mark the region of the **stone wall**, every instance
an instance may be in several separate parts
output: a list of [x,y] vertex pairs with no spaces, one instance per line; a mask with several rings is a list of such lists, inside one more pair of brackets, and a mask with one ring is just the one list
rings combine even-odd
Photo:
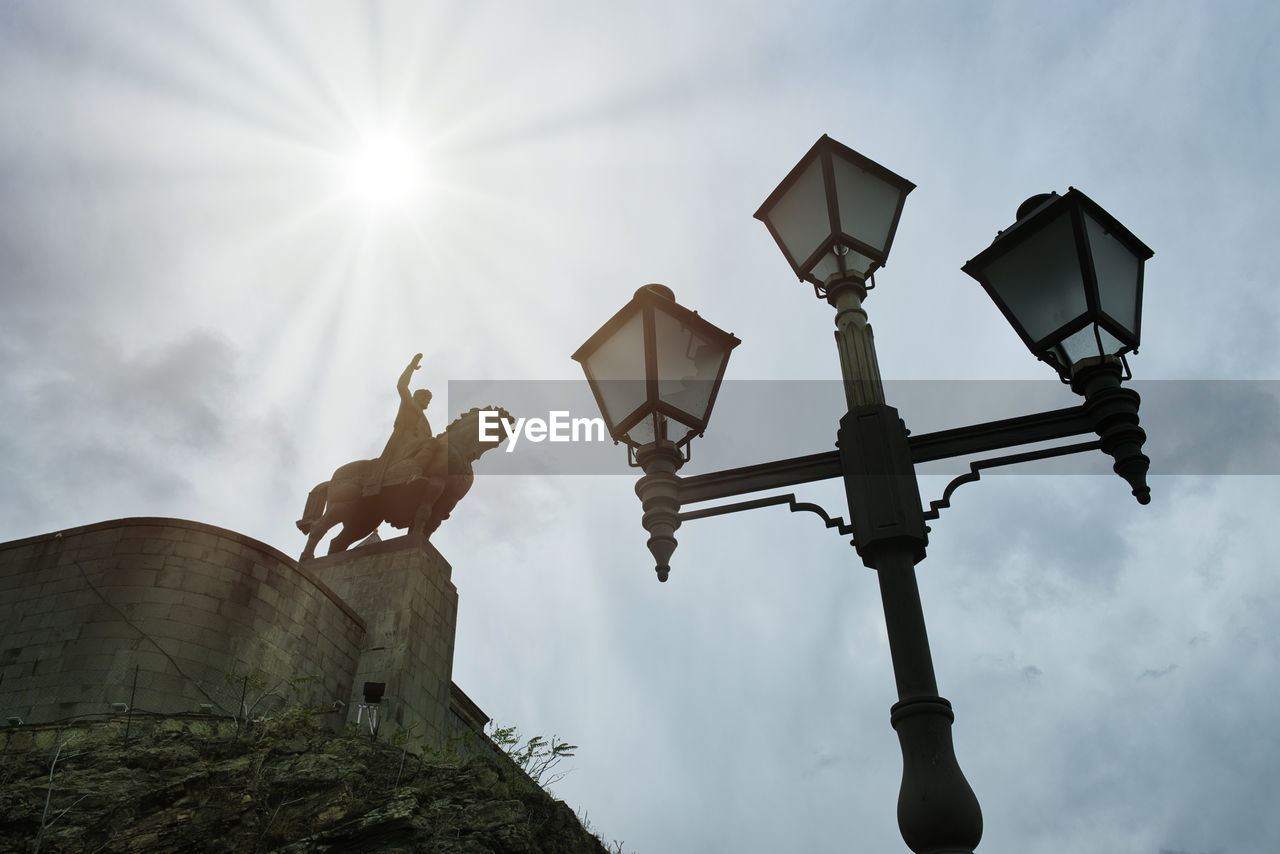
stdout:
[[[283,553],[243,535],[208,525],[175,519],[137,518],[104,522],[0,545],[0,722],[11,717],[35,724],[109,712],[116,703],[159,713],[203,711],[236,715],[242,705],[257,704],[257,714],[286,702],[328,707],[351,696],[366,629],[365,620],[322,582]],[[294,677],[314,677],[295,693],[286,683]]]

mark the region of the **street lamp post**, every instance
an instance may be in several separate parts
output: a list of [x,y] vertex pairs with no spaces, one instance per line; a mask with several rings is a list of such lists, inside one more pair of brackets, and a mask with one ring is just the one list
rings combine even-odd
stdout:
[[[1035,355],[1050,364],[1084,401],[1078,406],[910,437],[896,409],[886,403],[864,302],[876,271],[885,264],[906,196],[915,185],[824,135],[757,210],[797,276],[833,307],[848,412],[838,423],[837,450],[685,478],[676,474],[688,457],[689,441],[705,429],[735,339],[684,307],[663,286],[649,285],[576,352],[614,439],[628,444],[628,460],[645,472],[636,485],[659,581],[667,581],[677,530],[684,521],[778,504],[819,514],[828,525],[852,536],[858,555],[878,576],[898,697],[889,714],[904,756],[897,812],[902,837],[916,854],[973,851],[982,837],[981,809],[955,758],[951,735],[952,705],[939,695],[913,566],[925,557],[928,527],[960,484],[977,479],[982,468],[1099,449],[1109,454],[1141,504],[1149,501],[1138,394],[1121,385],[1128,374],[1125,356],[1138,347],[1143,264],[1153,253],[1110,215],[1077,190],[1032,197],[1019,208],[1015,223],[962,269],[981,283]],[[948,486],[942,498],[924,511],[914,467],[918,463],[1082,435],[1095,434],[1098,439],[981,460]],[[850,518],[849,524],[787,494],[682,512],[687,505],[835,477],[844,479]]]

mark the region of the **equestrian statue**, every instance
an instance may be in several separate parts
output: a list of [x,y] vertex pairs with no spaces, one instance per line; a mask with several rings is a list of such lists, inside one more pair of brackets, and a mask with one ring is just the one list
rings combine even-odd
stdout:
[[[308,496],[303,515],[296,525],[308,538],[300,559],[313,559],[317,544],[334,525],[344,525],[329,545],[328,554],[338,553],[375,531],[382,522],[429,537],[471,487],[474,479],[472,464],[486,451],[496,447],[506,438],[506,426],[512,419],[507,411],[495,406],[473,408],[454,421],[439,436],[433,436],[425,411],[433,395],[424,388],[409,394],[411,375],[420,368],[422,353],[415,356],[396,383],[401,402],[391,435],[379,458],[353,461],[338,468],[330,479],[316,486]],[[489,419],[491,432],[495,421],[497,438],[481,437],[481,413],[493,412],[498,417]]]

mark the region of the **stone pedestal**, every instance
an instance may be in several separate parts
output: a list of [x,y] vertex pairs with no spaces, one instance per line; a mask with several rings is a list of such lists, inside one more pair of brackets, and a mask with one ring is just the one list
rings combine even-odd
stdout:
[[382,682],[386,686],[380,709],[380,738],[390,738],[396,729],[409,730],[416,722],[415,737],[422,736],[439,745],[447,735],[451,700],[452,668],[458,596],[451,579],[451,566],[424,537],[411,535],[361,546],[342,553],[302,562],[302,567],[331,589],[365,621],[366,631],[347,709],[349,723],[355,721],[365,682]]

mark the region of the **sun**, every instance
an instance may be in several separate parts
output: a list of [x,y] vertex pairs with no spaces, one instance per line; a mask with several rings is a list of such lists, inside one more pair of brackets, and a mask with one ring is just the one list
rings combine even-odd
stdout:
[[387,133],[365,136],[341,161],[341,176],[345,195],[370,214],[384,214],[408,211],[423,202],[427,183],[427,167],[425,151],[411,143],[408,139]]

